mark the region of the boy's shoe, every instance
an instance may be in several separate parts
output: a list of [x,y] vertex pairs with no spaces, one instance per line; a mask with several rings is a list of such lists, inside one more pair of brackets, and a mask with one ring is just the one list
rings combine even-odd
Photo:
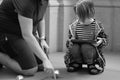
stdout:
[[81,69],[82,69],[82,64],[79,64],[75,63],[71,65],[72,66],[67,67],[67,71],[70,72],[75,72]]
[[104,68],[99,66],[98,64],[90,64],[92,65],[88,65],[88,72],[93,75],[94,75],[104,72]]

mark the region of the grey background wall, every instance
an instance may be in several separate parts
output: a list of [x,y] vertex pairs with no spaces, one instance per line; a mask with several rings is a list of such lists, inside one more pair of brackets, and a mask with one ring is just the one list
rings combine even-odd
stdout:
[[[67,50],[66,49],[65,44],[67,37],[68,25],[73,21],[74,17],[73,7],[78,0],[50,0],[50,4],[46,14],[46,20],[47,24],[46,29],[47,40],[49,44],[50,48],[50,52],[63,51]],[[120,35],[119,37],[120,31],[120,14],[120,0],[93,0],[93,1],[95,4],[96,13],[95,17],[102,22],[106,32],[109,36],[109,46],[104,50],[109,51],[113,51],[117,52],[120,51]]]
[[[49,6],[46,12],[45,19],[46,17],[46,33],[47,41],[50,47],[50,52],[59,52],[66,51],[65,43],[67,39],[68,26],[73,20],[75,15],[73,9],[73,7],[78,0],[49,0]],[[120,0],[93,0],[93,1],[95,4],[96,13],[95,17],[102,22],[106,32],[109,36],[109,45],[106,49],[106,51],[112,51],[119,52],[120,50],[120,19]],[[0,0],[1,3],[2,0]]]

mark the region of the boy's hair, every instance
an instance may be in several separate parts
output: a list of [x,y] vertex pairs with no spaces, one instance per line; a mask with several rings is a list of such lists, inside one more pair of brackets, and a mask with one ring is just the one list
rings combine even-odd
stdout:
[[77,15],[81,20],[83,23],[85,20],[85,19],[94,17],[95,11],[94,7],[94,3],[90,0],[79,0],[76,4],[74,8],[74,10]]

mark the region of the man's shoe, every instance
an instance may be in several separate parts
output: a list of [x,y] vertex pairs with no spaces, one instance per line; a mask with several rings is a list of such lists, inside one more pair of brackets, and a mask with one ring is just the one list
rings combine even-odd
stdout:
[[44,71],[44,67],[43,64],[39,64],[41,65],[38,65],[38,73],[40,71]]
[[1,65],[0,63],[0,69],[4,68],[3,67],[2,63]]

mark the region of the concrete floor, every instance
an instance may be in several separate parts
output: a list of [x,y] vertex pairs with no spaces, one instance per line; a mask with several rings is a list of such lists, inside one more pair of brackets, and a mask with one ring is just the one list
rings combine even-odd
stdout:
[[[120,53],[117,53],[107,52],[104,54],[106,59],[107,64],[104,73],[97,75],[89,75],[86,70],[83,70],[78,72],[72,73],[68,73],[66,70],[64,63],[63,56],[64,58],[64,53],[60,52],[56,53],[50,54],[50,58],[55,68],[59,70],[60,72],[60,78],[57,80],[120,80],[120,61],[119,63],[120,59]],[[24,76],[24,80],[54,80],[51,77],[52,74],[47,74],[44,72],[39,72],[34,75],[36,76]],[[2,69],[4,70],[0,70],[0,80],[16,80],[16,77],[17,75],[11,71],[7,69]]]

